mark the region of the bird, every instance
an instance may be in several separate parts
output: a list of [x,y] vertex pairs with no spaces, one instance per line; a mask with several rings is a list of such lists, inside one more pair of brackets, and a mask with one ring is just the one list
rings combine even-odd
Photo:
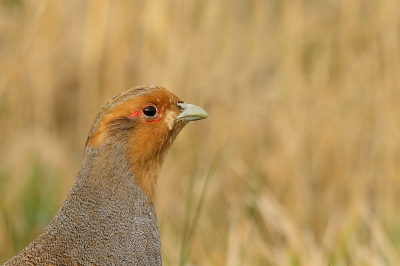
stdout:
[[207,112],[195,105],[186,103],[162,86],[145,85],[132,88],[119,94],[106,103],[99,112],[89,132],[84,150],[82,163],[72,187],[63,204],[51,222],[39,236],[19,253],[7,261],[3,266],[20,265],[162,265],[160,242],[155,205],[157,181],[160,169],[170,147],[180,131],[188,122],[208,118]]

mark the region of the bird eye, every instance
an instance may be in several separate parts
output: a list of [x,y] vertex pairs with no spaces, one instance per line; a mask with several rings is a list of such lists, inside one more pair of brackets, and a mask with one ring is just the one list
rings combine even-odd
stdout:
[[157,110],[155,106],[148,106],[146,107],[142,110],[143,114],[149,117],[153,117],[157,114]]

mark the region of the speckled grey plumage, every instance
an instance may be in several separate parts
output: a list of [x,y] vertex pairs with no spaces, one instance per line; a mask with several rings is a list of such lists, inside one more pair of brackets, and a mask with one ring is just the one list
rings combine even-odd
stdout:
[[[133,176],[129,174],[129,168],[120,147],[114,147],[109,143],[96,149],[86,148],[83,162],[77,178],[65,202],[51,223],[39,237],[16,256],[6,262],[3,266],[18,265],[161,265],[161,250],[155,210],[154,205],[149,205],[146,196],[139,186],[135,184]],[[109,158],[101,158],[110,155],[117,159],[110,164],[101,164]],[[108,182],[99,182],[103,177]],[[111,152],[103,153],[104,148]],[[94,174],[97,178],[91,178]]]

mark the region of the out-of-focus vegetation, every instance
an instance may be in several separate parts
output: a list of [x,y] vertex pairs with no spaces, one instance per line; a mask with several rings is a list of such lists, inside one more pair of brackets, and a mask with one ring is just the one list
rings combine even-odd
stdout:
[[[165,86],[186,101],[201,105],[210,113],[210,119],[188,125],[179,136],[164,165],[158,185],[158,213],[164,265],[281,265],[400,265],[400,2],[391,0],[369,1],[294,0],[202,1],[118,1],[94,0],[88,1],[0,0],[0,263],[10,258],[41,233],[63,202],[78,170],[87,133],[100,107],[118,92],[137,85],[152,84]],[[198,220],[192,234],[184,233],[186,216],[193,220],[207,176],[209,180]],[[215,157],[226,137],[222,155]],[[189,216],[186,207],[188,193],[191,204]],[[181,253],[184,236],[190,237]]]

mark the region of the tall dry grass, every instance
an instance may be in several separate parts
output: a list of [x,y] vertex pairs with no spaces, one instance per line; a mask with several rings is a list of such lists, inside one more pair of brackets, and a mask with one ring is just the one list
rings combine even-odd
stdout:
[[[87,133],[96,114],[104,102],[122,90],[141,84],[162,84],[186,101],[201,105],[209,112],[211,119],[188,125],[176,141],[163,168],[158,187],[158,213],[164,265],[400,265],[400,2],[391,0],[323,1],[308,0],[278,1],[249,0],[245,1],[138,1],[93,0],[89,1],[0,0],[0,262],[4,262],[37,236],[49,222],[65,198],[78,170]],[[195,210],[202,201],[200,212]]]

